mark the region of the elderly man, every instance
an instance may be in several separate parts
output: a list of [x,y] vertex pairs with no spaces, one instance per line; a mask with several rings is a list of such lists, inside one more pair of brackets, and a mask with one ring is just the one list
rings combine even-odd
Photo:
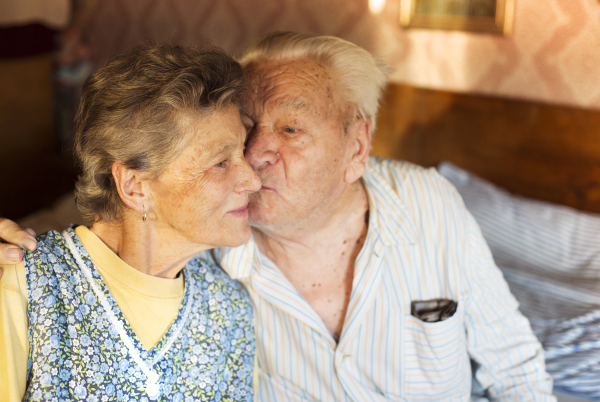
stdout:
[[[244,283],[251,293],[256,309],[258,376],[258,401],[468,401],[474,387],[491,400],[551,401],[552,380],[545,371],[543,352],[495,264],[478,228],[454,188],[432,169],[368,156],[381,91],[386,81],[384,69],[364,50],[339,38],[280,33],[268,35],[247,51],[240,61],[249,75],[250,87],[242,119],[249,132],[246,157],[262,180],[262,188],[252,198],[248,209],[254,237],[242,247],[218,249],[204,257],[215,260],[234,278]],[[6,221],[0,236],[20,244],[31,235],[10,229]]]

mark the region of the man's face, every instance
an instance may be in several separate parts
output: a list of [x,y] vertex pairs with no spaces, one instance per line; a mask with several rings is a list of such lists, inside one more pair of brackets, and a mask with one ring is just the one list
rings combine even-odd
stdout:
[[341,102],[336,96],[327,69],[312,60],[301,59],[292,61],[251,63],[246,68],[251,81],[249,94],[244,104],[244,115],[242,121],[249,131],[246,153],[246,158],[262,180],[262,189],[250,196],[249,213],[250,224],[260,229],[278,232],[298,229],[324,222],[335,208],[344,187],[344,171],[349,162],[352,146],[346,137]]

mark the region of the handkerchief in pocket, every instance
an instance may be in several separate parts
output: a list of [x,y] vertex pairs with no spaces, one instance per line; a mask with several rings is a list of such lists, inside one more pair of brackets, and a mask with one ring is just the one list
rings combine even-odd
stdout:
[[457,309],[458,303],[452,300],[446,299],[433,299],[435,300],[421,301],[411,301],[411,315],[425,322],[436,322],[443,321],[453,316]]

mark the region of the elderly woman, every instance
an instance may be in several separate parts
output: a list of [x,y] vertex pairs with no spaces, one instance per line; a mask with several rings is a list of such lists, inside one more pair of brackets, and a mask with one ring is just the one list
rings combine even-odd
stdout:
[[69,228],[65,233],[49,232],[39,237],[37,251],[25,253],[23,265],[5,265],[0,296],[0,399],[4,401],[45,400],[128,401],[253,400],[254,341],[251,302],[245,290],[222,271],[196,257],[199,252],[217,246],[237,246],[249,240],[250,230],[247,220],[248,194],[259,189],[260,181],[244,159],[245,132],[237,108],[245,85],[241,66],[217,48],[197,50],[160,46],[139,48],[112,61],[92,75],[85,84],[77,121],[76,154],[83,170],[77,185],[78,208],[94,224]]

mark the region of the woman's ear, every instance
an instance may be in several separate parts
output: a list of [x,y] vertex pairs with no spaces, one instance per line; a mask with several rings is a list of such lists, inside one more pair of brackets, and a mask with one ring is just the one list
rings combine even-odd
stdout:
[[125,205],[131,209],[140,213],[148,212],[150,208],[149,201],[149,195],[146,183],[145,175],[141,172],[127,167],[123,164],[119,162],[114,162],[111,169],[112,175],[114,179],[116,188],[121,199]]
[[358,118],[348,129],[348,137],[352,144],[352,152],[351,159],[344,173],[344,180],[348,183],[352,183],[358,180],[362,175],[364,173],[370,150],[371,144],[371,134],[372,122],[370,118]]

